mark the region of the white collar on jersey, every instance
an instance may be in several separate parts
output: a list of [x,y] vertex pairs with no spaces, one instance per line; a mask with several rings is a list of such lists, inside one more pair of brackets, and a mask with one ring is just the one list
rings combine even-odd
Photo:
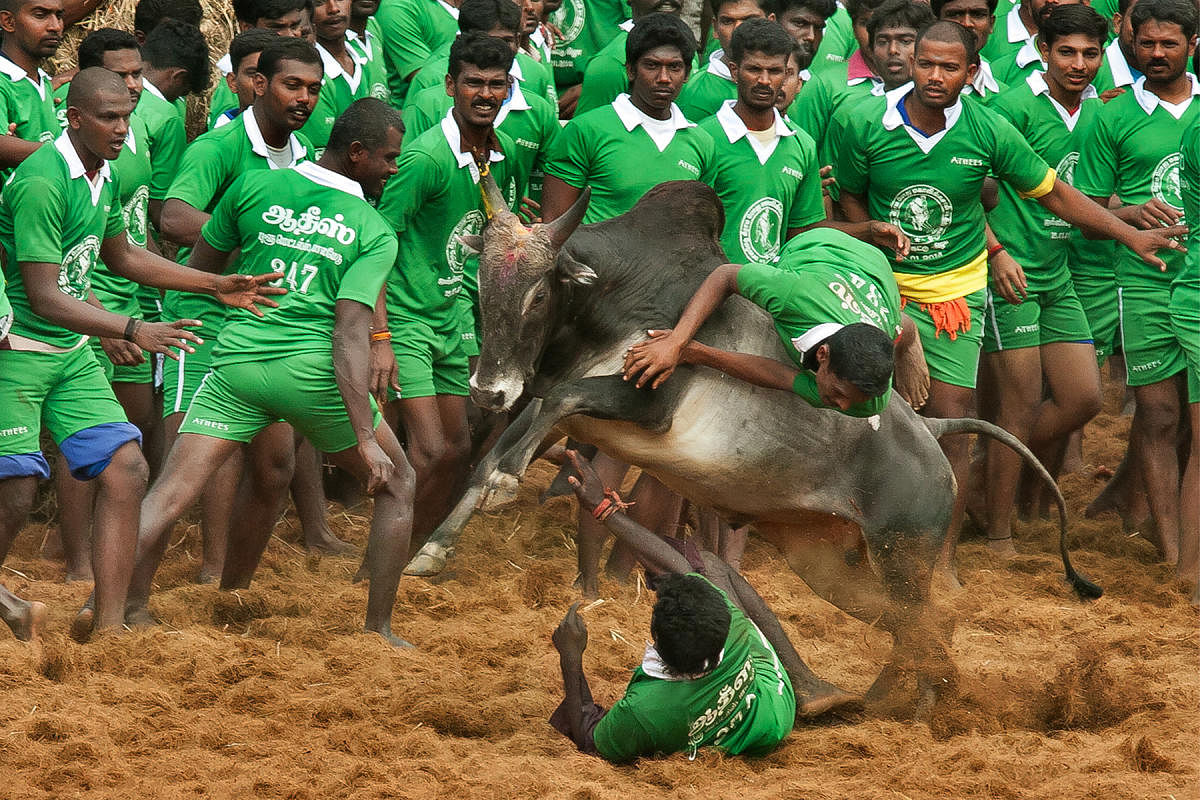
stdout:
[[677,106],[672,103],[668,120],[657,120],[650,117],[633,105],[628,93],[621,93],[611,104],[626,130],[632,133],[640,124],[661,153],[668,146],[678,130],[695,127],[695,123],[689,122]]
[[135,156],[137,153],[137,142],[135,138],[133,126],[132,124],[128,127],[125,145]]
[[732,82],[732,76],[728,65],[724,58],[724,49],[718,49],[711,54],[709,60],[706,71],[712,74]]
[[629,19],[619,24],[619,28],[627,33],[633,29],[635,23],[633,19]]
[[111,165],[109,161],[103,159],[95,178],[89,179],[86,174],[86,170],[73,144],[65,131],[53,142],[55,147],[63,157],[68,167],[70,180],[83,179],[88,183],[92,205],[97,205],[104,183],[111,180]]
[[776,137],[764,146],[756,138],[749,135],[749,129],[733,108],[736,101],[731,99],[724,102],[718,109],[715,115],[722,127],[730,143],[734,143],[744,137],[748,140],[761,164],[765,164],[776,148],[781,137],[794,135],[795,131],[789,128],[778,111],[774,110],[773,130]]
[[[478,184],[481,177],[472,152],[462,152],[461,134],[457,124],[453,117],[453,109],[452,107],[441,121],[440,127],[459,168],[468,168],[474,182]],[[499,149],[491,149],[489,153],[489,163],[496,163],[504,160],[505,156]]]
[[362,48],[367,59],[374,58],[374,41],[376,37],[369,28],[364,31],[364,36],[360,37],[354,30],[347,29],[346,33],[346,37],[348,41],[359,43]]
[[983,98],[990,93],[994,94],[1000,91],[999,83],[995,78],[989,63],[981,58],[974,80],[963,87],[964,93],[973,94]]
[[305,161],[295,165],[291,168],[306,178],[317,184],[346,193],[365,200],[360,184],[346,176],[323,167],[313,161]]
[[706,662],[701,672],[694,674],[681,674],[673,672],[661,657],[653,644],[647,643],[646,648],[641,666],[644,673],[653,678],[669,681],[676,681],[695,680],[704,676],[716,669],[723,660],[725,653],[724,647],[717,656],[716,663],[711,665]]
[[902,126],[924,154],[928,154],[933,148],[957,122],[962,112],[962,101],[960,96],[951,107],[944,110],[945,128],[929,137],[905,123],[898,107],[901,101],[914,90],[914,84],[910,82],[902,86],[885,93],[886,107],[881,121],[886,130],[893,130]]
[[[243,120],[246,133],[251,143],[253,153],[267,160],[270,168],[275,169],[275,165],[269,156],[267,145],[258,125],[254,113],[254,106],[250,105],[240,115]],[[294,133],[289,134],[288,142],[291,152],[291,163],[287,166],[292,166],[305,155],[305,149]]]
[[839,323],[829,322],[818,324],[791,340],[803,360],[811,349],[827,339],[845,326]]
[[218,69],[224,74],[228,74],[233,72],[232,59],[230,54],[227,53],[219,59],[216,65]]
[[328,50],[317,42],[315,46],[322,60],[325,80],[334,80],[338,78],[344,78],[352,92],[357,92],[364,72],[363,67],[366,58],[361,58],[353,48],[347,47],[346,51],[350,56],[351,60],[355,67],[354,74],[347,73],[341,64]]
[[509,95],[503,103],[493,123],[493,128],[498,128],[510,112],[530,110],[532,107],[523,93],[521,89],[519,81],[514,81]]
[[[548,43],[544,33],[540,25],[530,36],[529,40],[535,47],[540,48],[545,47]],[[632,20],[627,21],[630,23],[632,28]]]
[[37,71],[39,80],[35,81],[29,77],[25,70],[4,56],[0,54],[0,72],[6,75],[14,82],[19,82],[23,80],[27,80],[34,85],[42,99],[46,98],[45,89],[46,83],[50,82],[50,76],[39,67]]
[[143,77],[143,89],[152,95],[164,101],[169,103],[161,91],[149,80]]
[[1015,56],[1015,63],[1018,68],[1024,68],[1032,64],[1036,63],[1040,64],[1043,71],[1046,67],[1046,63],[1042,61],[1040,53],[1036,45],[1036,37],[1029,39],[1018,51]]
[[1030,35],[1026,29],[1024,23],[1020,17],[1020,3],[1015,4],[1006,17],[1006,34],[1008,42],[1014,44],[1018,42],[1032,42],[1035,37]]
[[1177,104],[1168,103],[1164,101],[1155,94],[1145,88],[1146,77],[1144,75],[1132,84],[1132,91],[1136,100],[1143,110],[1149,115],[1160,105],[1177,120],[1181,118],[1197,95],[1200,95],[1200,80],[1190,73],[1185,73],[1190,81],[1190,94],[1185,100]]
[[1035,95],[1045,95],[1061,118],[1069,131],[1073,131],[1080,118],[1083,101],[1100,97],[1094,86],[1089,84],[1081,94],[1081,103],[1074,113],[1070,112],[1050,95],[1049,87],[1044,78],[1044,72],[1034,70],[1025,80]]
[[438,5],[440,6],[456,20],[459,18],[459,9],[456,7],[451,5],[443,0],[435,0]]
[[1131,86],[1135,81],[1132,71],[1120,45],[1119,39],[1114,39],[1106,49],[1104,59],[1109,67],[1115,87]]

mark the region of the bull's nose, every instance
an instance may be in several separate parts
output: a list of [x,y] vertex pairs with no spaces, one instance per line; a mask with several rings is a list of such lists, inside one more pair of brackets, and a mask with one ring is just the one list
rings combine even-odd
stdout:
[[504,407],[505,393],[503,390],[493,390],[481,389],[472,385],[471,389],[471,393],[474,403],[481,408],[495,411]]

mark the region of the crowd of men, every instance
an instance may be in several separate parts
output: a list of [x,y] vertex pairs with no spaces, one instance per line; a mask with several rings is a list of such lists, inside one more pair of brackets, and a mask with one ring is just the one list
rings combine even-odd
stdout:
[[[48,76],[65,31],[95,6],[58,0],[0,0],[0,171],[0,289],[0,560],[26,523],[39,481],[54,475],[60,521],[46,552],[66,559],[68,579],[95,581],[72,635],[149,623],[152,583],[174,522],[199,501],[204,552],[197,580],[246,587],[290,495],[312,550],[346,552],[326,524],[322,461],[360,478],[375,503],[361,575],[370,579],[365,628],[403,646],[390,624],[398,583],[411,557],[459,498],[473,459],[502,423],[471,406],[469,378],[480,344],[477,242],[492,210],[481,187],[492,179],[527,224],[560,218],[589,190],[585,224],[622,215],[660,182],[698,179],[714,188],[726,212],[721,244],[729,262],[706,280],[673,330],[653,332],[626,354],[625,377],[653,392],[681,362],[704,365],[838,412],[868,418],[893,401],[934,417],[985,416],[1020,437],[1055,474],[1077,459],[1080,433],[1101,408],[1101,366],[1125,376],[1135,408],[1128,452],[1093,511],[1119,510],[1193,584],[1200,578],[1200,109],[1195,0],[710,0],[697,33],[674,0],[233,0],[238,30],[213,75],[198,0],[140,0],[131,30],[96,29],[79,43],[76,70]],[[596,711],[579,663],[586,634],[573,612],[556,634],[568,696],[554,723],[578,743],[614,759],[710,744],[752,753],[774,745],[791,725],[787,637],[736,571],[745,533],[720,536],[719,560],[665,554],[603,494],[628,468],[599,454],[593,467],[577,460],[581,544],[612,531],[659,572],[705,572],[712,581],[672,582],[655,613],[656,644],[615,715]],[[1016,456],[997,446],[973,463],[964,436],[943,443],[961,490],[942,556],[943,577],[953,586],[955,549],[968,504],[993,550],[1012,554],[1014,508],[1038,509]],[[791,359],[785,362],[711,349],[691,340],[701,323],[732,293],[767,310]],[[725,683],[766,700],[746,719],[717,714],[697,728],[710,696],[666,685],[682,676],[727,705]],[[0,614],[19,639],[40,636],[46,609],[0,587]],[[186,99],[209,98],[208,131],[188,140]],[[673,507],[667,489],[647,479],[636,500],[647,509]],[[535,291],[523,300],[530,313],[545,299]],[[757,696],[744,680],[759,662]],[[638,702],[658,708],[654,730]],[[54,441],[54,470],[41,448]]]

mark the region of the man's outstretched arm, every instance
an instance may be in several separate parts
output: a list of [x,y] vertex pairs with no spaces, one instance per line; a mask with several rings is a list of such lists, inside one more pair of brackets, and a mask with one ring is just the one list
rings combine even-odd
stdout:
[[560,656],[560,665],[564,687],[564,700],[550,718],[551,725],[572,740],[580,751],[589,754],[598,754],[592,732],[605,714],[594,702],[582,666],[582,656],[587,644],[587,628],[577,614],[578,603],[574,603],[552,635],[552,640]]

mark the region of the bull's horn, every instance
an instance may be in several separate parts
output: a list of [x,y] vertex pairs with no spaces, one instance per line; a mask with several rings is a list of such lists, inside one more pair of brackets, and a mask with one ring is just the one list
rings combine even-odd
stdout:
[[507,217],[515,217],[504,198],[503,194],[489,170],[482,175],[481,188],[485,208],[489,220]]
[[546,225],[546,230],[552,245],[556,249],[561,248],[581,222],[586,212],[591,192],[590,187],[584,187],[578,198],[564,214]]

